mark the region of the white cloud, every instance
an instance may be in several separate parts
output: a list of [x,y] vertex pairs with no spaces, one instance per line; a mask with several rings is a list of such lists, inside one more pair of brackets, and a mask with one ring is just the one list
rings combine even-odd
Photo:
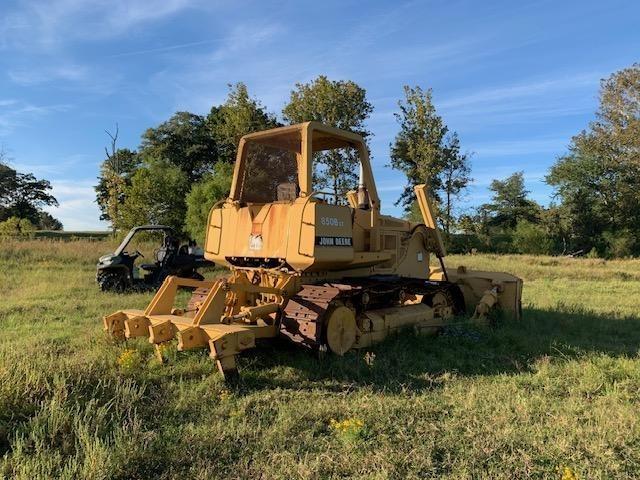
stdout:
[[29,122],[55,112],[63,112],[70,109],[71,105],[66,104],[38,105],[18,100],[10,99],[5,100],[0,100],[0,136],[8,135],[17,127],[26,125]]
[[142,55],[146,55],[158,53],[163,53],[188,48],[208,45],[216,43],[221,41],[221,39],[212,39],[204,41],[191,42],[168,45],[160,47],[138,50],[125,51],[120,53],[109,55],[105,58],[118,58]]
[[469,150],[474,152],[479,158],[486,157],[512,156],[538,154],[544,153],[559,154],[565,150],[571,135],[549,138],[546,137],[504,141],[498,141],[487,143],[470,144]]
[[591,88],[597,85],[602,75],[595,73],[580,73],[576,74],[559,76],[555,78],[535,79],[519,84],[493,87],[471,92],[466,94],[454,97],[439,103],[439,107],[450,109],[478,104],[495,103],[508,101],[518,98],[545,95],[552,91],[574,90],[580,88]]
[[52,193],[57,199],[59,203],[59,207],[47,207],[46,210],[63,223],[64,229],[69,231],[96,230],[108,230],[108,223],[99,220],[100,213],[97,205],[95,202],[94,180],[87,179],[74,181],[68,180],[55,180],[51,181],[52,187]]
[[56,65],[42,67],[36,66],[32,66],[29,68],[25,68],[10,70],[8,73],[9,78],[15,83],[22,86],[30,86],[54,80],[59,80],[76,82],[86,80],[88,76],[88,69],[84,66],[72,64],[61,65],[55,64]]
[[[251,94],[257,97],[268,106],[283,100],[297,77],[292,71],[298,69],[300,62],[293,58],[298,52],[280,50],[275,42],[286,30],[284,26],[277,22],[266,22],[246,21],[233,27],[219,39],[215,48],[205,53],[176,55],[173,59],[173,67],[164,69],[152,75],[149,82],[150,90],[164,96],[169,92],[175,97],[169,111],[183,109],[199,112],[204,112],[214,104],[223,102],[227,92],[226,84],[242,81],[249,85]],[[280,52],[279,56],[271,54],[265,57],[264,52],[270,48]],[[251,89],[252,85],[259,85],[260,91]]]
[[522,123],[547,122],[552,118],[581,115],[593,110],[599,79],[604,75],[593,72],[589,73],[559,74],[554,77],[531,79],[516,84],[502,85],[466,92],[435,103],[450,123],[458,129],[482,128],[488,125],[500,125]]
[[12,162],[12,167],[19,171],[27,172],[31,172],[38,177],[43,177],[47,178],[52,177],[59,177],[68,173],[80,165],[89,163],[92,159],[92,156],[87,154],[74,154],[63,158],[58,159],[54,162],[40,163],[30,163]]
[[85,0],[27,0],[20,3],[19,7],[11,11],[4,12],[0,25],[0,47],[18,47],[22,48],[51,49],[73,40],[93,40],[116,37],[130,31],[134,27],[142,24],[160,20],[177,13],[195,4],[195,0],[95,0],[90,2]]

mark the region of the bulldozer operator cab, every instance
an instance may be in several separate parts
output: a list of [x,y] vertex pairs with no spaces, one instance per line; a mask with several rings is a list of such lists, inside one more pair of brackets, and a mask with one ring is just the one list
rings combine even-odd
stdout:
[[257,134],[246,136],[241,143],[231,198],[243,204],[263,204],[277,202],[292,202],[301,197],[313,196],[317,201],[342,205],[348,204],[348,191],[342,191],[348,186],[335,184],[331,186],[331,193],[325,180],[333,178],[332,166],[350,157],[349,164],[360,163],[360,185],[364,186],[362,156],[367,156],[366,148],[358,135],[349,136],[348,132],[338,131],[310,121],[305,128],[299,125],[271,130],[269,135]]
[[[296,271],[314,271],[351,263],[360,267],[381,261],[384,255],[377,253],[378,241],[375,230],[379,214],[379,201],[369,162],[367,147],[359,135],[332,128],[315,122],[300,124],[247,135],[241,139],[229,198],[221,205],[215,206],[210,213],[205,252],[207,258],[225,266],[260,268],[284,267]],[[358,188],[341,194],[334,191],[347,186],[331,184],[331,192],[326,192],[327,185],[319,182],[319,178],[333,178],[331,157],[343,156],[334,164],[342,164],[344,156],[350,156],[359,167]]]

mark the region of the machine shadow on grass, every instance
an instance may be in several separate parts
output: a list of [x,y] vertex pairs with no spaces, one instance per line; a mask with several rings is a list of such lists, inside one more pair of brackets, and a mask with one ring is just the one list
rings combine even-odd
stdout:
[[640,318],[598,314],[573,308],[560,307],[554,310],[528,308],[524,310],[524,320],[517,322],[503,321],[496,327],[457,326],[448,329],[436,336],[421,336],[410,333],[400,333],[367,350],[352,351],[341,357],[327,354],[319,358],[317,353],[306,351],[282,341],[256,349],[241,357],[241,379],[237,387],[238,392],[277,388],[340,391],[363,387],[390,392],[422,391],[441,387],[451,375],[477,376],[531,372],[535,362],[543,357],[567,359],[578,358],[586,354],[600,353],[612,356],[635,356],[640,344]]

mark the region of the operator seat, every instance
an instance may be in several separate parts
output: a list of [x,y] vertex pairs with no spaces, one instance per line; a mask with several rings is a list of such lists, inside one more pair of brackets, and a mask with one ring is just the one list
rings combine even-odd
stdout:
[[277,201],[283,201],[290,202],[295,201],[299,193],[299,189],[296,183],[287,182],[285,183],[280,183],[277,187]]
[[149,263],[141,264],[140,268],[151,272],[160,269],[165,265],[170,262],[175,255],[179,245],[179,240],[171,236],[168,235],[164,238],[162,247],[161,247],[154,252],[155,263]]

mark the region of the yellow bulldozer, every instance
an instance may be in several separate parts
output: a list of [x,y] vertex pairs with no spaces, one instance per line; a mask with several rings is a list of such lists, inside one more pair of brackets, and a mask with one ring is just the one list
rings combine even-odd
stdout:
[[[177,338],[177,350],[207,348],[225,379],[237,375],[236,355],[255,346],[257,340],[282,336],[308,348],[342,355],[351,349],[368,347],[399,328],[412,327],[418,332],[433,332],[455,316],[467,314],[482,322],[496,309],[518,320],[521,315],[522,280],[510,274],[446,268],[444,261],[445,250],[424,184],[414,187],[423,222],[417,223],[380,214],[380,204],[365,142],[359,135],[313,122],[309,122],[248,134],[240,140],[229,198],[211,207],[206,233],[205,258],[229,269],[229,276],[204,281],[168,276],[145,310],[124,309],[103,318],[105,330],[116,339],[147,337],[160,353],[159,345]],[[335,194],[314,190],[314,168],[320,168],[319,156],[339,153],[359,159],[359,186],[338,199]],[[176,296],[181,288],[194,290],[187,306],[176,307]]]

